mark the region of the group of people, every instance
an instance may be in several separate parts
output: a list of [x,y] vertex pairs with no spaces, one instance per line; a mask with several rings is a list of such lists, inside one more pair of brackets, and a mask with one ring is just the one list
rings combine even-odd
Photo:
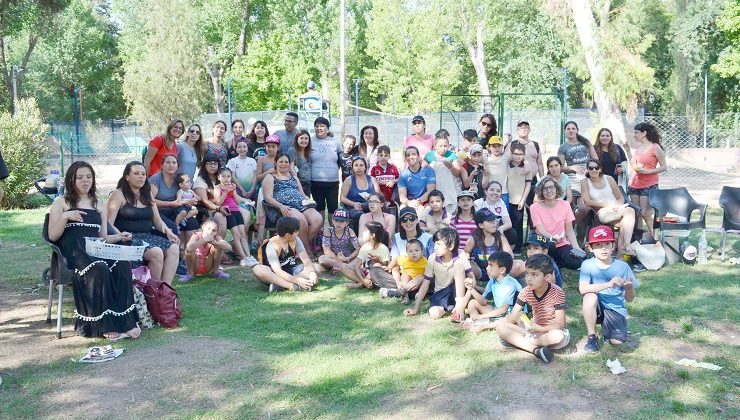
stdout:
[[[617,146],[610,130],[601,128],[593,145],[579,133],[576,122],[565,123],[565,141],[555,155],[545,159],[540,145],[529,137],[530,123],[519,120],[516,136],[505,144],[490,113],[481,116],[478,129],[465,130],[463,143],[453,148],[447,130],[427,135],[424,116],[412,118],[413,134],[404,140],[403,162],[393,163],[391,149],[381,142],[377,127],[362,127],[359,141],[353,136],[333,137],[329,120],[321,116],[314,121],[314,133],[298,129],[298,114],[286,113],[283,129],[270,134],[266,123],[258,120],[247,130],[241,119],[231,122],[232,139],[226,139],[227,123],[216,121],[207,139],[199,125],[173,120],[162,135],[150,140],[142,162],[130,162],[105,206],[96,199],[95,174],[89,163],[75,162],[65,173],[65,196],[56,200],[51,209],[51,223],[59,227],[49,237],[67,245],[69,252],[84,252],[83,233],[88,236],[94,228],[107,242],[147,243],[143,261],[156,279],[171,283],[180,264],[186,267],[178,281],[187,283],[200,275],[230,278],[222,268],[233,255],[271,290],[311,290],[324,270],[347,277],[349,288],[378,288],[381,297],[398,298],[406,305],[415,298],[415,307],[404,312],[415,315],[427,295],[432,318],[451,313],[451,318],[477,331],[499,325],[504,342],[532,351],[543,360],[551,358],[545,348],[568,341],[563,317],[559,313],[562,281],[559,268],[581,269],[583,301],[593,307],[591,294],[597,294],[599,317],[605,287],[584,287],[585,255],[577,240],[574,225],[591,217],[599,223],[619,228],[618,240],[609,226],[588,234],[589,249],[595,252],[604,237],[610,238],[607,257],[633,253],[629,244],[642,215],[649,231],[653,223],[646,196],[658,183],[658,174],[667,168],[658,131],[649,123],[636,124],[634,133],[639,149]],[[84,335],[139,335],[131,325],[130,292],[85,280],[87,276],[104,276],[124,283],[125,264],[104,264],[89,256],[73,260],[80,276],[78,331]],[[539,351],[519,339],[515,321],[522,309],[534,311],[534,327],[526,337]],[[633,273],[616,258],[623,282],[608,278],[610,294],[636,284]],[[616,180],[630,174],[628,203]],[[598,258],[596,276],[613,263]],[[276,235],[265,239],[265,225],[275,226]],[[478,323],[508,314],[507,322]],[[537,269],[548,285],[533,282]],[[525,213],[532,233],[524,238]],[[521,297],[515,302],[508,298],[512,288]],[[544,325],[555,321],[559,332]],[[526,249],[527,261],[516,259]],[[590,278],[591,285],[604,283]]]

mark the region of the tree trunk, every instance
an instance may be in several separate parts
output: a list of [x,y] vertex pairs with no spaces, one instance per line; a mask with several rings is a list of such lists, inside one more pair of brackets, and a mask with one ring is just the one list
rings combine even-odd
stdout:
[[[568,0],[576,26],[582,48],[583,49],[593,88],[594,100],[602,125],[611,129],[617,143],[622,143],[626,140],[622,116],[616,101],[609,97],[603,86],[603,76],[604,58],[600,51],[600,39],[592,9],[587,0]],[[602,8],[600,16],[601,20],[600,28],[604,31],[608,18],[608,12]]]
[[211,78],[214,97],[215,112],[220,114],[224,112],[224,100],[222,87],[220,82],[225,66],[219,67],[215,60],[215,52],[213,46],[208,46],[208,54],[209,60],[204,64],[206,71]]
[[246,54],[246,45],[247,31],[247,27],[249,20],[249,0],[244,0],[242,8],[241,27],[239,39],[237,49],[237,56],[242,56]]
[[340,0],[339,44],[340,60],[339,66],[340,102],[340,135],[342,139],[345,134],[345,126],[347,90],[345,50],[345,0]]
[[[5,37],[0,36],[0,63],[2,66],[2,71],[3,81],[5,88],[8,93],[9,103],[9,110],[12,110],[13,106],[13,91],[12,72],[13,64],[7,62],[5,51],[6,53]],[[30,34],[28,41],[28,47],[22,57],[20,65],[21,69],[25,70],[31,55],[38,41],[38,35]],[[20,92],[23,79],[23,72],[19,72],[16,76],[16,92]]]
[[465,40],[465,45],[468,52],[475,71],[480,95],[484,95],[481,99],[481,105],[483,112],[490,112],[492,107],[492,103],[490,95],[490,86],[488,81],[487,70],[485,66],[485,52],[483,46],[483,34],[485,30],[485,21],[481,18],[476,24],[476,36],[474,41],[469,34],[472,32],[470,21],[469,11],[466,5],[466,0],[461,0],[461,27],[463,36]]

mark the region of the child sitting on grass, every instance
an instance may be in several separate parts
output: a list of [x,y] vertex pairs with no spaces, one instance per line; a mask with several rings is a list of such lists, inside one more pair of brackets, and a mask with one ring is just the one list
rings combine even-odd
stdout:
[[412,239],[406,243],[406,255],[399,256],[397,260],[398,266],[393,268],[392,273],[397,286],[397,289],[381,288],[379,291],[381,298],[400,297],[401,303],[405,305],[409,303],[409,298],[408,294],[409,290],[415,290],[420,286],[424,278],[424,274],[426,269],[427,261],[423,254],[424,248],[420,240]]
[[[478,333],[487,329],[493,329],[510,310],[514,304],[515,297],[522,288],[520,284],[512,277],[508,275],[513,265],[513,258],[509,253],[502,251],[496,251],[489,256],[487,270],[489,280],[484,289],[478,286],[472,281],[466,281],[466,291],[465,299],[470,319],[460,325],[464,328],[470,328],[472,332]],[[493,321],[485,323],[474,323],[479,320]]]
[[[531,257],[535,255],[542,254],[547,255],[549,247],[555,242],[542,235],[535,233],[531,233],[527,241],[525,242],[527,257]],[[561,273],[556,263],[553,260],[552,264],[554,279],[554,284],[561,288],[563,287]]]
[[625,261],[612,259],[615,243],[614,233],[608,226],[601,225],[590,229],[588,236],[588,246],[594,257],[584,261],[581,267],[579,283],[579,290],[583,297],[583,304],[582,311],[588,334],[587,342],[583,350],[587,353],[599,351],[599,342],[596,332],[596,324],[601,324],[604,339],[613,345],[621,345],[627,340],[627,315],[626,302],[632,302],[635,297],[635,289],[638,285],[637,279]]
[[324,229],[322,240],[323,255],[319,257],[318,261],[323,267],[330,268],[332,274],[338,273],[342,267],[346,265],[356,257],[359,251],[359,246],[358,239],[354,231],[348,226],[349,216],[345,209],[339,208],[332,215],[333,226]]
[[442,228],[433,235],[434,247],[434,253],[427,263],[423,281],[416,296],[414,309],[404,309],[404,315],[411,316],[418,314],[421,305],[429,290],[432,280],[434,284],[434,291],[429,297],[430,304],[429,315],[434,319],[442,318],[447,312],[451,312],[451,320],[460,322],[465,310],[463,299],[465,294],[465,277],[473,278],[467,254],[459,250],[459,237],[457,231],[452,228]]
[[[567,346],[570,340],[570,335],[566,325],[565,310],[566,306],[564,293],[562,289],[552,283],[552,260],[548,255],[540,254],[527,259],[525,264],[527,286],[519,293],[515,306],[506,319],[498,323],[495,329],[498,333],[500,343],[506,348],[515,347],[531,353],[544,362],[549,363],[555,359],[551,349],[559,349]],[[520,321],[523,308],[526,303],[533,309],[533,320],[522,325]]]
[[184,283],[191,281],[198,275],[210,275],[217,279],[229,279],[230,275],[219,269],[222,252],[231,252],[232,246],[217,234],[218,228],[218,224],[214,221],[208,218],[201,226],[200,232],[196,232],[192,235],[185,248],[184,256],[187,269],[187,274],[180,277],[179,282]]
[[361,246],[356,258],[349,264],[344,265],[340,268],[341,272],[354,282],[346,285],[349,288],[360,288],[364,286],[369,289],[373,288],[373,283],[368,272],[370,268],[376,266],[384,267],[390,262],[390,251],[387,245],[389,241],[387,233],[382,225],[378,222],[371,221],[366,224],[362,239],[363,245]]

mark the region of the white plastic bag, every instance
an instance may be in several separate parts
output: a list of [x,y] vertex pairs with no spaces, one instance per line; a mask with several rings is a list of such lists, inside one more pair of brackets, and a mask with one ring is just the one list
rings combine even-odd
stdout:
[[666,256],[665,250],[661,243],[649,244],[641,244],[636,241],[631,244],[634,249],[639,260],[648,270],[658,270],[665,264]]

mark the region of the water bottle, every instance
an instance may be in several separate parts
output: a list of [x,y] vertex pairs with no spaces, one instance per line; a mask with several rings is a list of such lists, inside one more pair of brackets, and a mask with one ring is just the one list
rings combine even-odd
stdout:
[[700,264],[707,264],[707,248],[708,248],[706,236],[706,232],[707,231],[703,230],[698,246],[698,251],[697,262]]

